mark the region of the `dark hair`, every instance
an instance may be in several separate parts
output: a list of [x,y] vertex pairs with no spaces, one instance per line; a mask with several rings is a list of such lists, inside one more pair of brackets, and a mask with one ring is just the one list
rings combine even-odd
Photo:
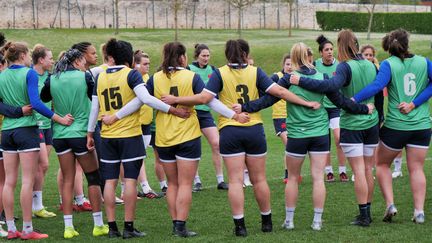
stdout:
[[170,67],[176,67],[180,66],[180,62],[179,61],[180,57],[186,55],[186,48],[182,43],[178,42],[171,42],[166,44],[165,43],[163,50],[163,60],[161,66],[163,73],[167,74],[168,77],[170,77]]
[[112,57],[113,58],[116,65],[126,65],[126,64],[130,67],[132,67],[133,63],[133,50],[132,45],[128,42],[120,40],[116,40],[114,37],[107,42],[106,49],[107,55]]
[[0,52],[0,64],[3,65],[6,63],[6,60],[2,54]]
[[194,58],[197,59],[199,55],[200,55],[203,50],[208,50],[210,51],[209,47],[207,45],[203,44],[197,44],[193,47],[195,48],[194,54]]
[[72,45],[71,49],[76,49],[80,51],[82,53],[86,53],[87,49],[92,45],[90,42],[79,42],[81,43],[77,43],[73,45]]
[[[405,30],[400,28],[391,32],[383,38],[383,49],[388,51],[391,55],[395,56],[401,59],[402,61],[410,55],[409,50],[408,52],[409,46],[409,33]],[[384,40],[385,37],[385,42]]]
[[45,58],[47,56],[47,52],[50,51],[50,50],[41,44],[36,44],[33,49],[32,53],[32,57],[33,63],[35,66],[38,62],[39,58]]
[[27,46],[27,44],[20,42],[7,42],[2,48],[6,60],[10,63],[12,63],[18,60],[19,60],[21,54],[25,54],[29,52],[29,50]]
[[143,52],[140,50],[136,50],[134,53],[134,60],[135,64],[140,63],[143,57],[144,58],[149,58],[149,55],[148,54]]
[[333,43],[329,40],[323,35],[319,35],[316,40],[316,41],[319,45],[318,49],[320,53],[321,52],[322,52],[324,48],[325,45],[327,44],[331,44],[333,47]]
[[243,64],[247,64],[247,58],[249,55],[249,51],[250,51],[248,43],[244,40],[240,39],[236,40],[230,40],[226,42],[225,49],[225,55],[228,62],[233,63]]
[[0,47],[6,44],[6,39],[4,35],[4,33],[0,32]]
[[65,71],[72,66],[73,66],[74,61],[82,57],[83,57],[83,53],[76,49],[69,49],[68,51],[64,52],[63,56],[60,59],[56,64],[54,68],[54,72],[58,77],[60,74],[60,73]]

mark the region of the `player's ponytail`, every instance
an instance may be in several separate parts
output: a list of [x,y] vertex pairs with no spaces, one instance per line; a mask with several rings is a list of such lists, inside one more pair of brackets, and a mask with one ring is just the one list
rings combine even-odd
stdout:
[[407,31],[403,29],[398,29],[391,32],[390,33],[388,37],[387,43],[388,47],[388,52],[392,55],[397,57],[401,59],[402,61],[410,55],[409,50],[408,52],[409,46],[409,35]]
[[178,42],[172,42],[165,44],[163,50],[163,59],[161,67],[162,71],[169,77],[170,77],[170,73],[177,67],[182,67],[182,62],[181,64],[180,59],[181,57],[186,55],[186,48],[182,43]]
[[242,65],[243,64],[247,64],[247,58],[249,54],[249,46],[247,42],[241,39],[237,40],[230,40],[226,42],[225,49],[225,55],[228,62],[231,63]]

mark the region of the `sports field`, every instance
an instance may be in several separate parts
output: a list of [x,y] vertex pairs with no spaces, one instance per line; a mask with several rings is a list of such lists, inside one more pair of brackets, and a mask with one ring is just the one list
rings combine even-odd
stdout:
[[[335,182],[327,185],[327,198],[323,217],[324,221],[322,231],[318,232],[312,231],[310,227],[313,216],[311,193],[312,187],[308,160],[306,160],[302,171],[303,181],[299,189],[300,193],[295,216],[295,230],[287,232],[280,227],[285,217],[283,173],[284,148],[279,138],[275,136],[271,116],[271,109],[262,112],[267,139],[268,152],[267,161],[267,176],[272,195],[272,208],[274,232],[265,234],[261,232],[260,216],[251,187],[246,188],[245,217],[249,235],[246,239],[233,237],[233,224],[226,191],[217,191],[216,180],[209,147],[203,138],[203,152],[199,170],[204,187],[203,191],[193,194],[193,201],[187,228],[197,232],[200,236],[186,240],[197,242],[224,242],[245,241],[268,242],[409,242],[431,242],[432,213],[431,189],[429,181],[425,207],[426,221],[424,225],[415,225],[411,221],[413,210],[409,179],[404,158],[403,172],[404,176],[394,181],[395,202],[399,212],[391,225],[381,221],[385,206],[377,185],[372,210],[373,223],[367,229],[348,225],[358,212],[352,181],[347,183]],[[243,32],[243,38],[249,41],[255,65],[262,67],[267,74],[280,70],[282,56],[289,51],[293,43],[302,41],[311,46],[317,59],[318,53],[314,39],[321,32],[300,30],[292,32],[294,37],[287,39],[288,31],[263,30],[248,30]],[[25,41],[31,46],[39,42],[52,49],[55,58],[60,51],[68,49],[72,44],[82,41],[90,41],[97,47],[114,35],[111,30],[1,30],[8,40]],[[178,241],[182,240],[171,235],[172,225],[168,212],[165,199],[143,199],[138,201],[137,214],[135,227],[146,232],[148,236],[138,241],[157,242]],[[58,213],[57,217],[52,219],[34,219],[34,227],[50,235],[46,241],[63,242],[63,215],[57,210],[58,198],[56,176],[58,161],[53,151],[50,158],[50,166],[44,190],[44,204],[49,210]],[[187,47],[190,60],[192,62],[193,44],[198,43],[206,43],[212,50],[211,64],[218,66],[223,65],[225,59],[223,51],[226,40],[238,38],[235,31],[219,30],[180,30],[180,39]],[[116,38],[131,42],[135,49],[142,49],[151,56],[151,74],[155,71],[159,63],[163,44],[172,40],[175,32],[169,30],[122,30]],[[93,221],[90,213],[74,213],[74,224],[81,235],[71,241],[91,242],[114,241],[107,238],[95,238],[91,236]],[[430,36],[420,35],[412,35],[410,45],[412,52],[431,58]],[[159,189],[153,170],[153,149],[148,149],[146,163],[147,173],[152,189]],[[372,41],[366,41],[364,33],[357,33],[361,44],[370,43],[380,48],[380,41],[384,34],[380,33],[372,34]],[[424,165],[427,179],[432,177],[431,152]],[[119,228],[122,229],[123,206],[117,206]],[[326,36],[335,43],[337,32],[325,32]],[[383,60],[388,55],[378,48],[378,59]],[[338,170],[334,151],[332,154],[334,169]],[[23,222],[19,221],[17,225],[20,229]]]

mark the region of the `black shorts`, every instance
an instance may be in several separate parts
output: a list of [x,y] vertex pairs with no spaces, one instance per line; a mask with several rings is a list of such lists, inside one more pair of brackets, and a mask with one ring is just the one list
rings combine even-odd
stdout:
[[150,146],[155,147],[155,134],[157,134],[153,131],[151,131],[151,135]]
[[146,155],[144,147],[144,143],[141,135],[127,138],[101,138],[101,170],[104,180],[113,179],[118,179],[120,171],[120,161],[123,165],[124,169],[124,177],[126,178],[137,179],[142,163],[142,162]]
[[147,135],[151,135],[151,124],[147,125],[141,125],[142,135],[146,136]]
[[296,157],[304,157],[309,151],[309,154],[328,154],[330,149],[329,138],[328,140],[329,134],[323,136],[304,138],[294,138],[288,137],[288,141],[286,147],[286,151],[285,151],[287,156]]
[[397,151],[401,151],[404,147],[408,147],[421,148],[428,149],[430,144],[431,136],[431,130],[429,129],[406,131],[397,130],[389,128],[383,126],[380,131],[380,139],[384,146],[391,150]]
[[220,131],[220,154],[224,157],[231,157],[241,155],[253,156],[257,157],[266,155],[267,151],[266,141],[263,126],[262,124],[255,124],[257,125],[243,127],[241,126],[227,126],[223,127]]
[[379,126],[378,124],[370,128],[362,130],[350,130],[341,128],[340,133],[340,144],[342,149],[344,153],[347,158],[351,157],[366,156],[373,156],[374,151],[378,144],[379,140]]
[[276,118],[278,119],[273,119],[273,122],[276,136],[280,136],[280,134],[287,131],[286,128],[286,119],[284,118]]
[[196,110],[197,114],[198,122],[199,120],[200,129],[202,129],[210,127],[216,127],[216,124],[212,116],[210,111],[208,111]]
[[340,109],[338,108],[325,108],[327,112],[328,116],[329,121],[330,120],[334,118],[340,117]]
[[88,153],[87,144],[87,138],[85,137],[83,138],[71,138],[53,139],[53,146],[57,154],[57,155],[61,155],[65,154],[69,152],[73,152],[76,156],[79,156],[84,155]]
[[194,139],[174,146],[166,147],[160,147],[156,146],[156,149],[159,155],[160,161],[166,163],[171,163],[176,162],[177,159],[182,160],[188,160],[193,161],[200,160],[201,154],[201,141],[200,137]]
[[4,152],[16,153],[19,152],[40,151],[40,144],[39,129],[35,125],[30,127],[23,127],[7,130],[3,130],[1,134],[1,144]]
[[47,128],[49,129],[39,129],[40,144],[41,143],[45,143],[47,145],[53,145],[53,139],[52,128]]
[[3,160],[3,150],[0,144],[0,160]]

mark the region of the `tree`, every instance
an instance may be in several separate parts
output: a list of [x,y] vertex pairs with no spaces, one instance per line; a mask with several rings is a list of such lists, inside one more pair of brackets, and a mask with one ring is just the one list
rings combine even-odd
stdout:
[[289,13],[289,24],[288,28],[289,30],[288,37],[292,37],[292,22],[293,16],[292,16],[294,0],[283,0],[283,1],[288,3]]
[[261,0],[261,1],[263,5],[262,14],[263,12],[263,28],[266,29],[266,3],[270,1],[268,0]]
[[248,6],[254,3],[256,1],[254,0],[227,0],[228,3],[235,8],[239,9],[238,10],[238,30],[239,38],[243,37],[242,36],[241,29],[242,29],[241,20],[243,9]]
[[375,7],[376,7],[376,4],[380,3],[380,0],[370,0],[370,2],[371,6],[364,5],[364,6],[367,10],[369,14],[369,19],[367,35],[367,40],[370,40],[370,34],[371,32],[373,19]]
[[187,2],[189,0],[168,0],[166,1],[170,4],[170,8],[173,9],[174,13],[174,23],[175,33],[174,40],[177,41],[178,41],[178,16],[179,12],[184,6]]
[[117,35],[119,32],[119,0],[114,0],[115,12],[115,34]]

